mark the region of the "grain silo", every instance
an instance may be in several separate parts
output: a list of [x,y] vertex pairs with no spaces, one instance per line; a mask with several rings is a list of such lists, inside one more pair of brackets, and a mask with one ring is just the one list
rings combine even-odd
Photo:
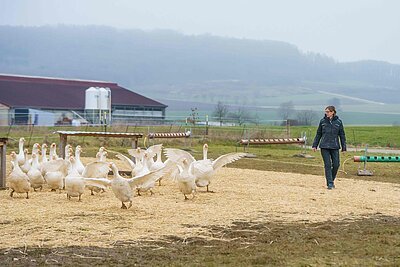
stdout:
[[111,119],[111,91],[109,88],[99,87],[91,87],[85,90],[85,115],[86,119],[93,124],[102,124],[109,123]]
[[104,124],[111,122],[111,92],[110,88],[106,88],[102,87],[100,88],[99,89],[99,98],[98,107],[100,111],[99,113],[100,115],[100,121]]

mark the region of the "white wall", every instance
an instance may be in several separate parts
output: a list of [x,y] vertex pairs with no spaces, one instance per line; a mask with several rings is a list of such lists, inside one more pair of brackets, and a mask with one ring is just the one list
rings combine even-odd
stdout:
[[2,104],[0,104],[0,126],[5,126],[9,125],[9,107]]
[[53,126],[55,123],[55,114],[53,113],[35,109],[29,109],[29,114],[31,119],[31,123],[36,125],[37,126]]

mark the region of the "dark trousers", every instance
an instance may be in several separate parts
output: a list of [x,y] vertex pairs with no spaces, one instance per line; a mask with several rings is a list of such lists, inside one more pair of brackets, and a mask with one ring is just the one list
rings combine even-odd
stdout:
[[329,187],[333,187],[334,185],[334,181],[336,177],[340,164],[339,149],[321,149],[321,154],[324,162],[325,174],[327,185]]

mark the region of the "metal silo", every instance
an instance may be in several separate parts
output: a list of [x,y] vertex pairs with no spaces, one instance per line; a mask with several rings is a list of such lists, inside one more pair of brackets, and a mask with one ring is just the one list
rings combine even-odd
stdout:
[[99,114],[101,123],[104,124],[110,123],[111,119],[111,92],[110,88],[99,88],[99,99],[98,106],[100,110]]
[[100,92],[98,88],[94,87],[91,87],[85,90],[85,116],[86,120],[93,124],[98,124],[99,122],[99,106]]

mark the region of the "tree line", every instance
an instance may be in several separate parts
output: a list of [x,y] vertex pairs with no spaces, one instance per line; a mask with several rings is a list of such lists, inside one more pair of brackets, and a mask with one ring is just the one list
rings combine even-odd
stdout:
[[366,61],[340,63],[325,55],[314,53],[304,53],[292,44],[277,41],[228,38],[209,35],[184,35],[177,32],[166,30],[145,31],[139,30],[120,30],[104,26],[73,26],[59,25],[38,27],[0,26],[0,68],[3,73],[19,73],[23,74],[117,81],[129,87],[156,84],[182,84],[204,82],[204,81],[237,80],[247,83],[269,85],[296,85],[305,81],[334,82],[342,80],[353,80],[376,85],[400,87],[400,66],[384,62]]

